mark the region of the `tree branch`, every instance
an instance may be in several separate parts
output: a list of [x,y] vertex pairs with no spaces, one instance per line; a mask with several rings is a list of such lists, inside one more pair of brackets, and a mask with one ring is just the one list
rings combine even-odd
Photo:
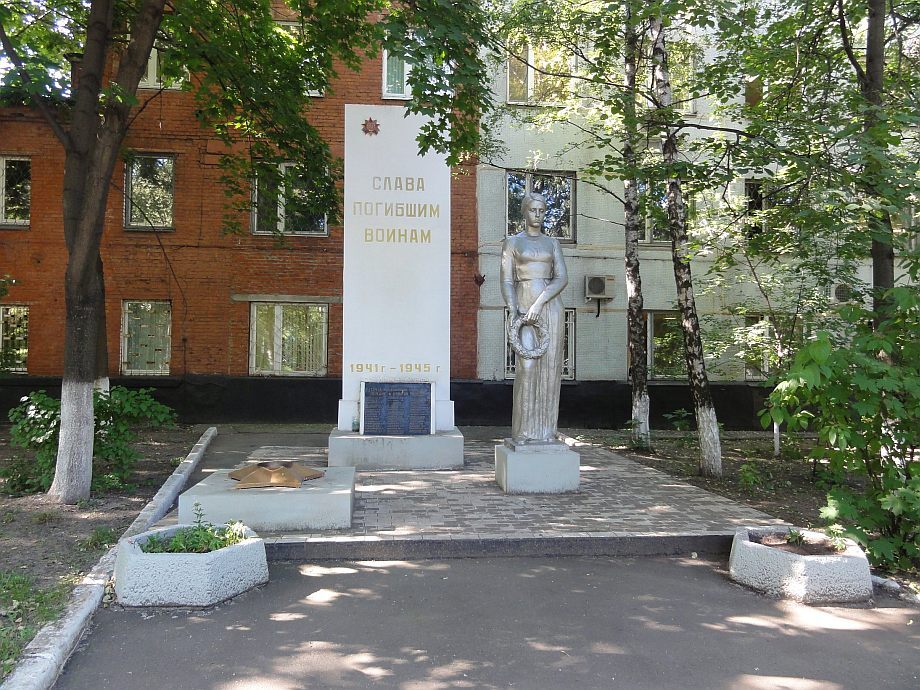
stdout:
[[21,58],[13,46],[3,24],[0,20],[0,43],[29,91],[31,99],[58,139],[66,150],[70,150],[72,146],[72,141],[68,132],[62,126],[46,103],[42,99],[34,87],[34,83],[29,75]]
[[862,88],[865,89],[867,81],[867,77],[865,72],[856,57],[851,42],[844,12],[843,0],[837,0],[838,20],[843,46],[849,61],[854,68],[859,82]]

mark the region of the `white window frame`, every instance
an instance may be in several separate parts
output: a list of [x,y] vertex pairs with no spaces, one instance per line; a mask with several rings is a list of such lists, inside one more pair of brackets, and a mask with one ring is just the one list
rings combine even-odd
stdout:
[[[259,180],[257,175],[252,184],[252,194],[250,224],[251,234],[262,236],[280,235],[289,236],[329,237],[328,214],[323,215],[321,230],[301,230],[285,231],[285,200],[283,191],[278,194],[277,223],[275,231],[260,229],[258,219],[258,198]],[[296,165],[291,162],[279,164],[282,180],[287,170]]]
[[508,202],[509,176],[513,174],[526,175],[525,194],[533,190],[533,176],[563,178],[569,180],[571,188],[570,201],[569,224],[571,237],[556,237],[561,244],[577,244],[577,229],[576,225],[577,211],[577,185],[578,179],[574,171],[548,170],[506,169],[505,174],[505,186],[504,190],[505,208],[505,224],[506,234],[511,235],[508,231],[510,226],[510,206]]
[[[167,154],[147,152],[132,153],[130,158],[125,162],[124,205],[124,227],[129,230],[136,231],[172,231],[175,227],[175,201],[176,183],[175,185],[177,156],[173,154]],[[172,183],[170,216],[171,220],[170,225],[163,226],[132,223],[131,219],[133,203],[132,198],[133,189],[132,168],[136,161],[144,158],[165,159],[172,160]]]
[[[305,377],[321,377],[327,375],[329,352],[328,343],[329,321],[329,305],[325,303],[305,302],[250,302],[249,373],[252,376]],[[322,367],[309,371],[284,371],[282,367],[281,355],[282,351],[282,336],[280,327],[275,329],[273,335],[273,352],[277,353],[272,370],[256,369],[257,323],[256,315],[258,307],[266,305],[273,307],[275,311],[275,323],[283,323],[283,307],[319,308],[324,314],[322,339],[323,345],[323,358]]]
[[384,49],[382,60],[382,76],[381,91],[383,99],[408,100],[412,98],[411,90],[409,84],[409,76],[411,73],[411,64],[403,57],[399,57],[403,62],[404,67],[403,84],[403,92],[392,92],[388,91],[387,76],[387,68],[390,57],[388,49]]
[[[275,20],[276,25],[291,33],[295,30],[299,33],[302,28],[302,24],[298,21],[292,20]],[[321,98],[325,95],[322,90],[314,89],[308,89],[306,93],[309,96],[313,98]]]
[[[128,376],[169,376],[171,367],[171,323],[172,319],[171,304],[170,300],[122,300],[121,326],[120,369],[122,374]],[[130,304],[165,304],[168,309],[168,318],[166,324],[166,333],[162,335],[166,344],[165,369],[147,369],[129,368],[127,360],[129,337],[129,325],[128,321]]]
[[[575,308],[564,308],[563,359],[562,380],[576,380],[576,368],[575,355],[577,311]],[[516,361],[516,354],[511,347],[507,337],[508,324],[510,319],[510,309],[506,307],[504,311],[503,333],[505,334],[504,345],[504,379],[511,380],[515,379]]]
[[152,47],[145,71],[140,80],[138,87],[140,89],[173,90],[180,90],[182,86],[181,80],[168,83],[164,83],[160,77],[160,52],[156,47]]
[[654,353],[655,349],[654,340],[654,315],[673,316],[678,320],[678,329],[680,329],[680,312],[671,310],[646,311],[647,325],[647,345],[646,349],[647,359],[647,369],[650,379],[669,381],[680,380],[684,377],[684,373],[677,375],[663,375],[659,373],[655,373],[654,360]]
[[29,309],[28,305],[13,304],[9,305],[0,305],[0,351],[2,351],[4,343],[8,341],[12,345],[12,341],[8,335],[4,332],[4,328],[6,321],[9,317],[11,311],[20,309],[25,310],[26,327],[25,344],[24,342],[26,354],[24,360],[21,366],[10,366],[5,370],[12,373],[27,373],[28,365],[28,352],[29,346],[28,329]]
[[[29,226],[31,217],[31,181],[32,177],[31,162],[31,158],[22,156],[5,156],[0,156],[0,225],[7,226]],[[7,218],[6,213],[6,163],[9,161],[26,161],[29,165],[30,195],[30,203],[29,218],[24,220]]]

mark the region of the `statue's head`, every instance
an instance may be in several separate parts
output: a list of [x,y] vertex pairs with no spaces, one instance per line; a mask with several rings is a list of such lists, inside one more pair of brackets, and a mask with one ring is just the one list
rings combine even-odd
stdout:
[[531,205],[536,202],[542,203],[545,209],[547,205],[546,199],[543,195],[536,192],[527,192],[523,197],[521,204],[521,208],[522,214],[525,214]]
[[[533,192],[529,192],[524,195],[521,204],[521,212],[524,219],[525,227],[538,227],[542,233],[542,226],[545,219],[545,213],[547,205],[544,196],[538,193]],[[542,213],[531,216],[531,211],[535,205],[542,206]]]

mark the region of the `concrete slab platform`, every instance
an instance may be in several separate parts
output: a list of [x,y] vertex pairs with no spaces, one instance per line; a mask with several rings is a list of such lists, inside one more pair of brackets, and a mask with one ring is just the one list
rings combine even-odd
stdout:
[[343,466],[366,469],[450,469],[462,467],[464,462],[463,434],[455,427],[450,430],[429,435],[389,436],[362,435],[355,432],[335,430],[330,434],[329,443],[328,463],[330,467]]
[[495,480],[505,493],[555,494],[576,491],[579,485],[579,455],[562,443],[536,446],[532,449],[526,446],[518,446],[518,451],[503,444],[495,446]]
[[229,469],[218,470],[179,496],[178,520],[184,525],[195,522],[195,502],[200,503],[206,521],[216,524],[238,520],[258,531],[343,529],[351,527],[354,502],[355,470],[349,467],[326,468],[322,478],[305,482],[300,488],[271,487],[240,490],[236,488],[237,482],[229,478]]

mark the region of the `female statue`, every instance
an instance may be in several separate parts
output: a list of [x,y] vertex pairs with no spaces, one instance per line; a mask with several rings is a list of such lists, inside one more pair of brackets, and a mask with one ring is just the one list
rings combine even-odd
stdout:
[[567,272],[558,240],[542,233],[546,204],[545,198],[541,194],[527,193],[522,202],[525,230],[504,240],[501,258],[501,289],[504,300],[511,312],[509,335],[517,356],[513,390],[512,441],[518,444],[555,442],[556,438],[563,358],[564,312],[560,294],[567,284]]

